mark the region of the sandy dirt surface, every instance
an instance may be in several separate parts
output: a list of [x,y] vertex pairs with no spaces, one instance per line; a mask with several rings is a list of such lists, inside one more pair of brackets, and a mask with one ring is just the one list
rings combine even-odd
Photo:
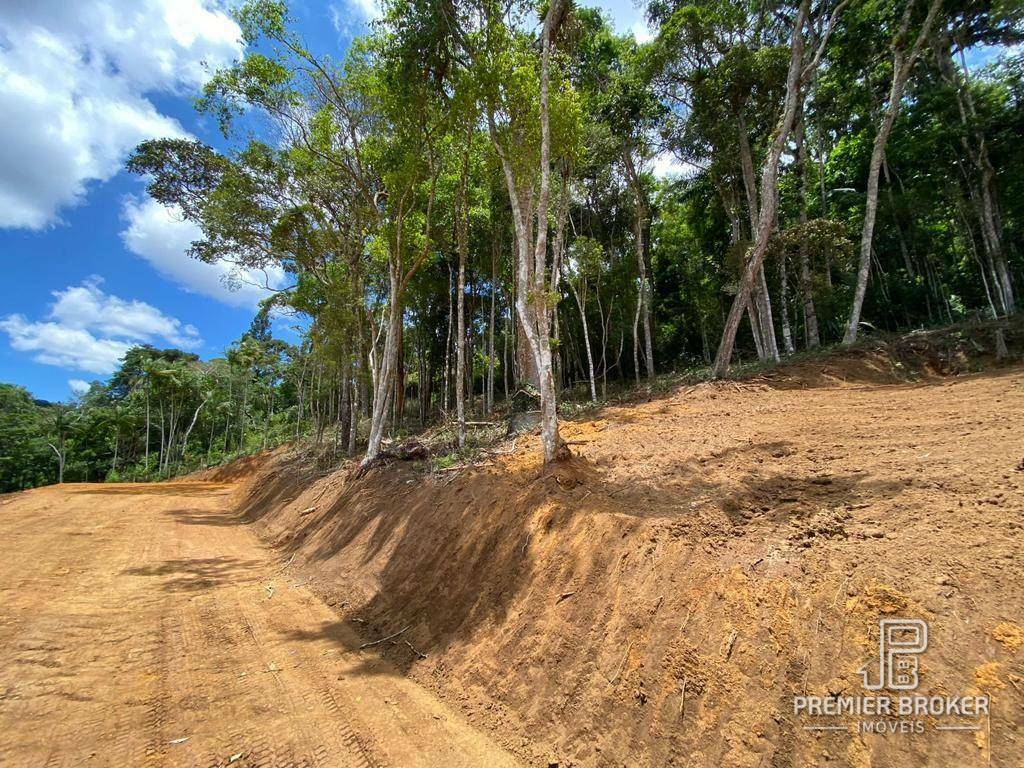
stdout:
[[[402,629],[426,660],[399,644],[381,649],[390,662],[450,702],[532,766],[635,766],[967,766],[1016,768],[1024,763],[1024,377],[1020,368],[907,381],[890,358],[820,361],[759,380],[683,387],[666,396],[611,408],[563,425],[577,458],[550,473],[540,470],[536,437],[522,438],[515,453],[491,458],[475,469],[424,477],[421,470],[401,462],[354,480],[343,471],[317,478],[276,459],[249,488],[244,503],[259,532],[282,551],[349,624],[375,636]],[[928,696],[990,696],[990,718],[915,718],[919,733],[864,733],[864,717],[811,718],[794,712],[793,696],[854,696],[866,693],[859,670],[877,668],[879,621],[884,618],[921,618],[931,629],[917,693]]]
[[[254,765],[533,766],[567,768],[748,768],[968,766],[1018,768],[1024,764],[1024,375],[1020,365],[945,377],[872,352],[783,368],[759,380],[683,386],[663,396],[603,409],[563,425],[576,457],[552,470],[539,466],[537,437],[527,435],[462,471],[430,473],[424,465],[401,461],[365,474],[316,470],[308,456],[283,450],[210,471],[201,479],[149,486],[64,486],[0,498],[0,765]],[[872,717],[811,717],[794,711],[794,696],[849,697],[866,694],[861,671],[879,668],[879,621],[895,618],[927,621],[930,636],[914,695],[990,697],[989,715],[906,717],[914,732],[865,731]]]
[[442,703],[391,668],[371,648],[360,652],[355,634],[293,577],[285,562],[276,562],[231,512],[231,485],[187,481],[155,485],[64,485],[13,495],[0,499],[0,653],[0,765],[7,766],[466,766],[514,766],[516,762]]

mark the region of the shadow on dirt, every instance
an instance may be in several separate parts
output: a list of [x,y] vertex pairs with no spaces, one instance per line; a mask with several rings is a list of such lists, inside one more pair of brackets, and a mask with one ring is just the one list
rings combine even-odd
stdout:
[[[637,459],[638,476],[627,475],[617,461],[634,462],[632,444],[611,449],[606,436],[603,461],[595,464],[579,456],[545,475],[531,468],[483,468],[430,479],[402,462],[355,478],[342,471],[317,479],[308,469],[281,456],[264,467],[238,509],[284,555],[309,568],[346,604],[351,628],[370,641],[404,630],[400,637],[377,646],[404,673],[420,658],[406,643],[431,656],[476,639],[482,630],[522,623],[522,616],[507,622],[512,605],[521,605],[524,590],[532,595],[540,583],[556,595],[598,559],[606,571],[594,570],[592,589],[608,590],[618,557],[640,559],[667,539],[692,549],[736,540],[818,546],[812,530],[818,516],[837,518],[820,522],[839,538],[848,510],[878,506],[899,496],[913,480],[878,471],[858,471],[854,459],[844,463],[808,451],[818,444],[766,439],[709,451],[680,460],[655,454]],[[801,361],[759,377],[753,387],[780,389],[825,387],[854,383],[870,388],[941,387],[950,381],[941,374],[956,371],[958,340],[936,357],[918,348],[916,339],[895,350],[874,340],[851,352]],[[616,410],[606,417],[621,425],[662,417]],[[322,634],[351,651],[344,627],[329,625]],[[920,357],[910,378],[904,359]],[[1017,375],[1014,371],[994,370],[981,376]],[[601,635],[601,618],[594,616],[592,633]],[[608,551],[598,549],[597,540],[608,543]],[[731,390],[735,382],[712,385]],[[850,452],[860,446],[851,435]]]
[[175,481],[166,483],[108,484],[101,483],[91,484],[67,484],[63,489],[66,493],[109,496],[126,496],[137,497],[143,495],[179,496],[208,498],[214,495],[227,495],[232,491],[231,486],[216,482]]
[[[698,457],[676,465],[663,474],[628,482],[609,481],[605,472],[579,456],[550,472],[477,469],[442,482],[430,481],[401,464],[356,479],[324,478],[286,511],[275,507],[276,501],[295,495],[284,466],[267,473],[265,483],[256,482],[243,508],[246,519],[254,520],[275,546],[343,590],[353,582],[372,583],[362,594],[349,592],[348,617],[316,634],[352,652],[355,634],[370,642],[401,633],[366,650],[381,654],[404,674],[425,655],[445,654],[452,646],[468,643],[485,627],[502,627],[524,589],[543,581],[555,596],[574,579],[580,541],[604,536],[613,546],[634,546],[637,531],[666,526],[694,548],[711,539],[723,540],[743,528],[745,535],[781,539],[791,531],[790,523],[815,514],[823,507],[870,503],[899,495],[902,484],[857,473],[827,475],[777,471],[766,477],[751,470],[737,473],[727,488],[711,480]],[[762,456],[787,456],[791,447],[780,441],[727,448],[713,458],[763,470]],[[599,570],[603,590],[615,566],[611,553]],[[712,496],[714,503],[695,509],[691,501]],[[372,662],[363,668],[367,675],[387,672]],[[593,632],[600,636],[600,618],[593,617]],[[305,632],[294,639],[313,639]]]
[[187,525],[224,527],[237,525],[247,522],[239,512],[230,510],[185,509],[169,510],[163,513],[181,523]]
[[[804,389],[849,384],[863,385],[867,390],[895,385],[925,386],[956,376],[981,372],[997,376],[1006,371],[1000,368],[1019,359],[1024,347],[1024,321],[994,320],[980,323],[972,322],[924,331],[864,339],[851,348],[832,348],[796,355],[780,366],[756,378],[774,389]],[[997,334],[1002,336],[1002,345],[1010,352],[1004,357],[1000,357]]]
[[261,573],[259,569],[262,564],[258,561],[244,560],[228,557],[170,559],[158,565],[134,568],[121,571],[123,575],[158,578],[162,579],[162,589],[172,592],[193,591],[200,592],[228,584],[234,585],[256,581]]

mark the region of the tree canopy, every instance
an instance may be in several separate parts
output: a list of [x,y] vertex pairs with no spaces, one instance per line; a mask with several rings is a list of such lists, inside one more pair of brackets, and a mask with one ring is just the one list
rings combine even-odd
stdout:
[[[203,232],[190,249],[195,259],[286,273],[289,283],[269,296],[249,332],[220,359],[203,363],[175,350],[134,349],[108,383],[94,386],[69,416],[13,387],[4,391],[4,448],[7,466],[47,465],[46,471],[19,469],[20,487],[52,479],[60,454],[67,476],[150,476],[190,465],[203,449],[210,460],[312,430],[332,429],[338,449],[375,462],[387,441],[418,425],[455,423],[458,449],[466,449],[467,421],[517,407],[539,410],[546,461],[566,455],[558,430],[558,406],[567,399],[593,400],[666,371],[711,364],[721,377],[738,361],[774,362],[801,349],[856,341],[859,334],[1016,313],[1024,261],[1022,183],[1022,10],[1017,3],[942,0],[650,1],[645,9],[654,37],[646,43],[616,33],[602,12],[563,0],[542,4],[480,0],[387,0],[380,20],[339,59],[309,51],[280,0],[248,0],[235,12],[247,45],[243,58],[213,76],[195,106],[217,120],[228,144],[219,150],[195,140],[161,139],[141,143],[127,164],[158,202],[176,207]],[[294,348],[268,337],[268,317],[284,313],[304,317],[308,329]],[[45,422],[50,438],[41,443],[12,438]],[[990,54],[986,65],[971,65],[980,50]]]

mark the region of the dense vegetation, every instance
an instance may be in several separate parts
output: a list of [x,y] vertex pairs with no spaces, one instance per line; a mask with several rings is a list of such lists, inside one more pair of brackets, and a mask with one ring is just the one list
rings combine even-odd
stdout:
[[[3,461],[26,468],[4,472],[6,488],[54,480],[57,456],[66,455],[66,478],[150,477],[278,442],[313,426],[321,438],[328,425],[337,450],[377,458],[388,435],[408,424],[451,423],[462,446],[468,419],[520,394],[539,403],[545,460],[559,458],[558,399],[599,399],[612,387],[681,367],[708,365],[721,377],[737,359],[775,361],[795,350],[855,341],[858,334],[1016,312],[1024,243],[1024,62],[1014,46],[1022,40],[1021,6],[999,0],[650,1],[646,12],[655,37],[645,44],[615,34],[599,12],[561,0],[540,7],[525,2],[388,0],[383,18],[338,61],[312,54],[292,30],[283,2],[250,0],[236,12],[248,46],[245,58],[213,77],[196,108],[216,117],[233,150],[222,152],[196,141],[156,140],[139,145],[128,166],[148,179],[150,194],[203,228],[191,255],[257,269],[282,268],[291,283],[268,299],[253,329],[221,359],[203,363],[176,351],[134,350],[108,385],[95,387],[77,406],[32,406],[24,392],[5,389]],[[294,313],[308,319],[308,333],[297,349],[266,337],[267,312]],[[48,424],[42,443],[7,438]],[[982,49],[1001,53],[982,69],[967,64]],[[653,171],[670,157],[684,170],[666,177]]]
[[[327,418],[316,409],[329,404],[316,397],[317,382],[298,379],[303,370],[296,367],[296,350],[277,340],[248,333],[220,358],[203,363],[193,354],[173,349],[162,350],[147,346],[132,348],[107,383],[94,382],[89,391],[70,404],[33,401],[24,388],[0,384],[0,454],[4,463],[0,483],[1,492],[54,482],[155,479],[213,464],[277,444],[313,427],[322,430]],[[298,399],[301,395],[314,402],[307,407]]]

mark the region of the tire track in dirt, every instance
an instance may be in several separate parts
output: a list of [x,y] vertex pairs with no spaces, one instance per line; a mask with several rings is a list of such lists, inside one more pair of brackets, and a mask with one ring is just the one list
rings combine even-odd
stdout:
[[65,485],[20,494],[0,508],[0,539],[8,543],[11,555],[0,560],[0,648],[9,662],[0,667],[0,765],[13,766],[127,765],[292,768],[423,766],[515,766],[514,760],[432,697],[331,631],[334,614],[307,591],[286,585],[261,544],[229,514],[231,486],[184,481],[157,485]]

